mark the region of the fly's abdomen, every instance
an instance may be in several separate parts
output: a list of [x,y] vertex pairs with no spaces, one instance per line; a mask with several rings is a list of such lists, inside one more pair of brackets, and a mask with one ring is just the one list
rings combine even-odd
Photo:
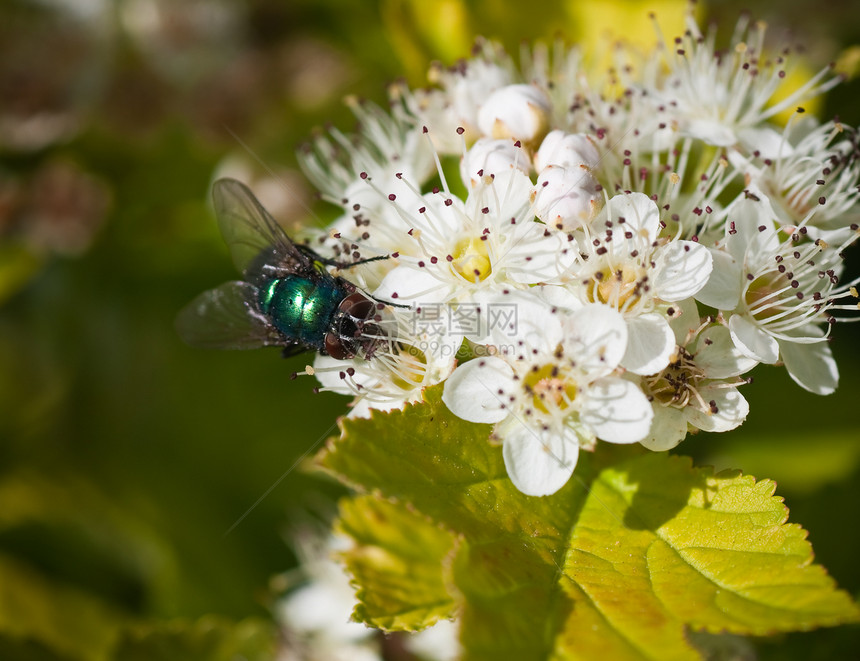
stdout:
[[260,308],[269,318],[272,324],[289,339],[319,349],[323,348],[324,338],[330,326],[338,305],[343,298],[343,292],[327,283],[299,276],[291,276],[271,281],[267,286],[260,288]]

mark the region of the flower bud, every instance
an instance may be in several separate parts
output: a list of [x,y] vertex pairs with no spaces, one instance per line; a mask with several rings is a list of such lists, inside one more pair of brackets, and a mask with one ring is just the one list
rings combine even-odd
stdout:
[[539,143],[548,130],[549,118],[551,107],[549,99],[543,91],[533,85],[517,84],[500,88],[491,94],[482,105],[478,113],[478,128],[486,135],[497,139],[510,138],[522,141],[526,146],[533,146]]
[[595,217],[602,207],[603,199],[598,182],[588,170],[583,168],[567,169],[557,166],[549,166],[539,174],[537,183],[532,192],[531,200],[535,206],[534,211],[536,216],[550,226],[567,231],[586,225]]
[[593,140],[587,135],[582,133],[570,134],[560,130],[553,130],[545,137],[535,155],[534,160],[536,170],[540,172],[550,165],[559,166],[568,169],[575,169],[583,166],[591,170],[597,167],[600,160],[600,154]]
[[494,140],[489,138],[480,138],[468,151],[460,161],[460,172],[462,180],[467,187],[473,188],[479,183],[481,176],[496,175],[508,172],[516,168],[528,176],[529,172],[529,160],[522,147],[518,147],[511,139]]

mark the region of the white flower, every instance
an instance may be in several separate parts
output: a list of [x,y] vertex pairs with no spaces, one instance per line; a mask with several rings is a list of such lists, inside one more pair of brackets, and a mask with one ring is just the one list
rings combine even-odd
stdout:
[[830,67],[822,70],[801,87],[778,102],[774,102],[775,94],[782,85],[788,70],[789,49],[783,49],[779,54],[767,55],[764,42],[766,25],[759,21],[750,30],[747,16],[741,19],[736,27],[730,47],[720,52],[715,49],[716,29],[710,30],[706,36],[702,34],[692,17],[688,17],[688,32],[672,46],[664,45],[670,71],[654,97],[675,111],[675,119],[682,134],[700,139],[707,144],[724,147],[741,146],[766,158],[787,154],[790,148],[779,133],[765,122],[772,117],[830,89],[838,82],[838,78],[830,76]]
[[621,365],[636,374],[652,374],[667,366],[675,345],[675,339],[664,313],[667,304],[695,296],[706,284],[712,269],[712,257],[706,248],[695,242],[658,238],[660,227],[660,214],[656,204],[642,193],[614,195],[590,227],[576,234],[582,258],[569,273],[569,288],[585,302],[601,303],[620,311],[627,321],[630,338]]
[[805,225],[812,231],[818,231],[812,238],[822,238],[828,241],[841,240],[850,224],[860,222],[860,150],[856,131],[838,122],[832,122],[810,129],[811,122],[802,122],[798,128],[787,134],[791,137],[801,135],[788,154],[774,160],[733,155],[738,167],[746,176],[749,188],[763,194],[771,206],[773,219],[783,226]]
[[378,189],[400,186],[400,178],[394,176],[398,173],[405,174],[410,181],[422,183],[435,171],[431,146],[420,130],[416,119],[407,113],[400,103],[393,104],[392,114],[387,114],[374,104],[349,99],[350,108],[361,123],[362,131],[355,136],[345,135],[335,128],[329,129],[329,136],[317,135],[313,141],[298,152],[299,162],[308,177],[327,200],[349,211],[355,211],[354,205],[373,200],[368,206],[377,207],[378,200],[373,199],[372,192],[363,182],[369,178],[376,181]]
[[515,327],[493,329],[499,355],[474,359],[457,368],[444,384],[443,401],[454,414],[468,421],[495,424],[493,436],[501,441],[508,475],[519,490],[528,495],[549,495],[561,488],[569,479],[576,465],[580,447],[592,450],[597,438],[614,443],[632,443],[641,440],[648,433],[653,413],[647,399],[633,383],[613,375],[626,349],[627,328],[621,315],[604,305],[588,305],[569,313],[556,311],[532,297],[521,293],[499,298],[500,302],[516,304],[517,312]]
[[695,302],[690,299],[671,310],[674,316],[672,324],[676,334],[677,346],[668,366],[660,372],[642,379],[642,389],[651,401],[654,411],[654,419],[648,436],[640,442],[651,450],[666,450],[674,447],[686,437],[688,429],[716,432],[728,431],[737,427],[744,421],[749,411],[749,404],[736,388],[748,381],[736,378],[753,368],[758,362],[745,356],[734,347],[728,329],[710,319],[700,319]]
[[818,394],[830,394],[838,383],[838,371],[830,350],[825,341],[829,331],[822,330],[822,325],[831,323],[830,309],[857,309],[854,305],[837,304],[840,299],[857,296],[854,283],[840,284],[841,251],[858,237],[856,227],[844,245],[834,249],[821,240],[809,241],[804,225],[782,240],[769,215],[770,207],[754,195],[733,205],[725,243],[726,252],[719,257],[719,274],[699,295],[699,300],[730,314],[728,323],[734,343],[745,356],[772,365],[782,358],[791,377],[804,388]]
[[[386,277],[375,294],[380,299],[414,304],[417,308],[428,303],[443,302],[452,304],[481,302],[489,292],[520,288],[556,277],[563,267],[561,261],[565,239],[534,220],[529,201],[532,181],[520,171],[515,169],[494,177],[484,175],[464,202],[449,194],[441,192],[395,201],[406,226],[402,233],[406,255],[399,255],[399,263]],[[465,332],[470,339],[481,340],[481,332]]]
[[333,553],[346,547],[346,539],[331,536],[325,537],[318,534],[305,532],[297,537],[295,542],[300,561],[304,584],[288,593],[276,606],[276,615],[284,628],[291,657],[303,661],[381,661],[382,657],[375,631],[364,624],[352,621],[352,613],[357,601],[352,587],[342,565],[335,561]]

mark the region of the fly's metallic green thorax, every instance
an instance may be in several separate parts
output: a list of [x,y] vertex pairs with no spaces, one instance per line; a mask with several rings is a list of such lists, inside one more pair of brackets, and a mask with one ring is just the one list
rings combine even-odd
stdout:
[[214,203],[220,229],[243,280],[225,283],[198,296],[179,313],[176,327],[188,344],[205,348],[250,349],[267,346],[281,346],[285,356],[313,349],[336,359],[371,358],[388,337],[378,324],[377,303],[347,280],[328,271],[327,266],[347,268],[386,257],[381,256],[346,264],[321,257],[308,246],[295,244],[242,183],[231,179],[220,179],[213,186]]
[[288,338],[312,347],[321,347],[322,338],[330,328],[339,304],[345,297],[344,290],[333,282],[293,275],[273,280],[265,287],[259,289],[260,298],[259,303],[261,311],[271,319],[272,324]]

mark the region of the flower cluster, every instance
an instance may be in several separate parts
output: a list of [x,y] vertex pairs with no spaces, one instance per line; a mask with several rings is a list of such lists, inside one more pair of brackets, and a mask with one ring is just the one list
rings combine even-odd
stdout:
[[[365,103],[353,103],[361,127],[354,136],[333,130],[316,138],[302,153],[303,167],[326,199],[344,210],[317,248],[340,259],[391,255],[347,274],[381,301],[398,304],[390,310],[400,330],[390,348],[369,360],[339,361],[320,355],[312,369],[326,389],[358,395],[357,415],[418,400],[423,387],[445,381],[443,400],[452,412],[467,421],[492,424],[512,481],[527,495],[556,492],[572,475],[579,451],[592,449],[597,441],[639,443],[658,451],[676,446],[690,431],[727,431],[743,423],[749,407],[739,388],[755,364],[783,364],[794,381],[814,394],[834,391],[839,376],[827,341],[836,310],[857,308],[855,283],[841,281],[843,251],[858,238],[860,164],[856,131],[836,121],[820,124],[799,105],[838,83],[828,68],[797,88],[784,90],[793,55],[791,49],[769,50],[763,25],[740,21],[726,50],[717,50],[715,32],[703,34],[691,18],[685,34],[645,55],[619,45],[612,68],[603,73],[586,69],[577,49],[536,47],[524,53],[519,68],[494,44],[479,43],[471,59],[431,70],[432,89],[393,89],[390,113]],[[774,116],[795,108],[784,127],[773,122]]]

